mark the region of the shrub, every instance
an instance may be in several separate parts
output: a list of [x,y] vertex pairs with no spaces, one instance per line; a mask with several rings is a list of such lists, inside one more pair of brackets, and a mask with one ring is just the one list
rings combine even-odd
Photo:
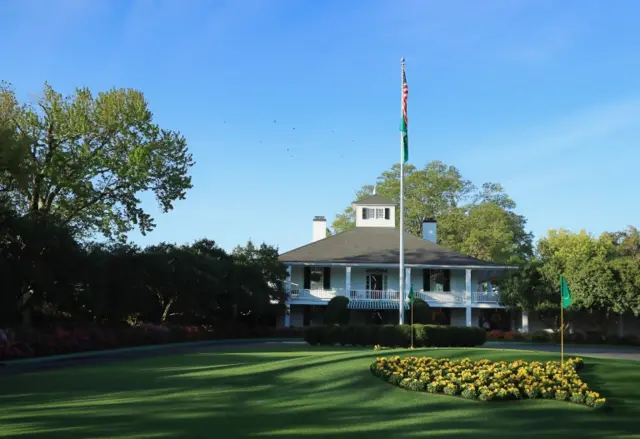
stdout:
[[[310,345],[323,344],[346,344],[364,346],[370,346],[379,345],[387,347],[409,347],[411,340],[411,330],[409,325],[384,325],[348,326],[326,325],[315,327],[309,327],[305,329],[304,338]],[[414,347],[424,347],[428,346],[441,347],[453,346],[458,347],[469,347],[483,345],[486,339],[486,333],[482,328],[427,325],[415,324],[413,328],[414,332]]]
[[344,296],[336,296],[329,301],[325,311],[323,320],[325,325],[330,325],[334,324],[343,325],[347,325],[349,321],[349,309],[348,311],[349,298]]
[[[421,299],[416,299],[413,305],[413,324],[427,324],[431,323],[430,313],[431,314],[430,308],[427,302]],[[410,314],[408,317],[410,318]]]
[[584,364],[582,358],[570,358],[562,369],[558,362],[527,362],[520,360],[509,363],[505,362],[494,362],[487,360],[473,361],[469,359],[453,360],[444,358],[412,357],[403,358],[397,357],[380,357],[369,367],[372,374],[392,384],[409,390],[457,395],[470,400],[490,401],[545,398],[584,404],[594,408],[604,407],[607,400],[591,390],[581,379],[578,372]]
[[242,325],[228,325],[223,328],[216,329],[210,326],[166,326],[145,324],[137,326],[124,325],[116,327],[87,326],[67,328],[57,327],[47,331],[30,328],[21,328],[11,333],[11,337],[3,337],[0,343],[0,361],[5,361],[24,358],[55,355],[97,350],[155,344],[235,338],[302,337],[302,330],[298,328],[284,328],[250,327]]
[[551,334],[545,331],[535,331],[535,332],[531,334],[531,340],[535,342],[550,342],[551,340]]
[[634,335],[627,335],[622,337],[622,340],[623,344],[630,345],[640,345],[640,338]]
[[602,333],[598,331],[587,331],[585,334],[585,339],[586,343],[591,344],[596,344],[603,343],[606,339],[603,333]]

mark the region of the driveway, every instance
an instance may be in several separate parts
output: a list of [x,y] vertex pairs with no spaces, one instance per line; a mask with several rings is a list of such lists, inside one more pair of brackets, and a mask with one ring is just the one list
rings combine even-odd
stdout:
[[[632,347],[620,346],[597,346],[575,345],[565,345],[564,350],[565,354],[572,355],[587,356],[603,358],[613,358],[640,361],[640,349]],[[524,350],[556,353],[560,354],[560,345],[528,343],[506,342],[487,342],[483,347],[498,349],[509,349]]]

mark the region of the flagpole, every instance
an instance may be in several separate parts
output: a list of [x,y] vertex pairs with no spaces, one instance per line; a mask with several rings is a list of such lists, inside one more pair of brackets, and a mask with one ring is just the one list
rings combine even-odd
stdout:
[[414,337],[413,328],[414,308],[414,302],[415,300],[412,296],[411,303],[411,328],[410,326],[411,332],[411,349],[415,348],[414,347]]
[[561,335],[561,375],[563,375],[564,353],[564,325],[563,316],[564,304],[562,292],[562,286],[561,288],[561,323],[560,327]]
[[[405,288],[404,281],[404,165],[403,142],[403,134],[401,131],[400,136],[400,150],[401,154],[400,165],[400,226],[399,261],[399,323],[400,325],[404,324],[404,292]],[[402,56],[401,61],[401,91],[403,88],[403,83],[405,59]],[[401,115],[402,113],[402,93],[401,95]]]

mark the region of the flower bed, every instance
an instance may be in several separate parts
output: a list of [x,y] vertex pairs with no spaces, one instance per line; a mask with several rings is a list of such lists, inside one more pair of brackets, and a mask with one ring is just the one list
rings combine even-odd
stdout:
[[552,399],[571,402],[597,408],[603,407],[607,400],[591,390],[580,378],[578,371],[584,364],[582,358],[572,358],[566,361],[562,370],[559,362],[526,362],[521,360],[512,362],[494,362],[487,360],[473,361],[469,359],[451,360],[442,358],[414,357],[401,358],[397,356],[389,358],[379,357],[370,367],[372,374],[394,385],[410,390],[461,396],[467,399],[486,401],[529,399]]
[[189,326],[142,324],[135,326],[126,325],[115,327],[90,326],[66,328],[55,328],[51,330],[26,329],[6,330],[0,329],[0,361],[110,349],[159,344],[212,340],[252,338],[294,338],[302,337],[302,330],[293,328],[248,327],[243,325],[229,325],[222,327],[216,327],[204,325],[193,325]]

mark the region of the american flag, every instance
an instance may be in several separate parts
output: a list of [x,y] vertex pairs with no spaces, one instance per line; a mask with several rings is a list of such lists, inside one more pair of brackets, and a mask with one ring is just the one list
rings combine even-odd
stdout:
[[402,78],[402,116],[404,120],[405,127],[408,126],[407,104],[408,96],[408,87],[406,79],[406,74],[403,67]]

